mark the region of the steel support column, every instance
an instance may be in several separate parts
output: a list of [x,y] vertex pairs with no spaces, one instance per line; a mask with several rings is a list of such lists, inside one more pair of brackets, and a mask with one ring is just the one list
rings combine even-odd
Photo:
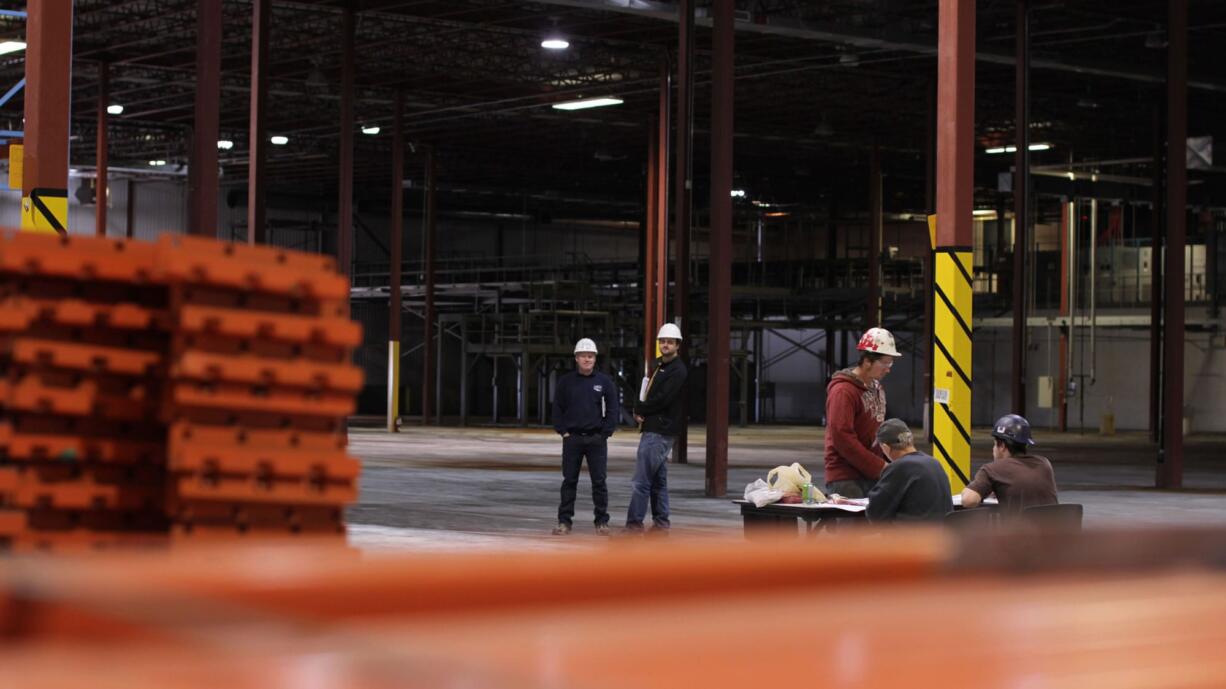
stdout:
[[970,480],[970,449],[972,333],[973,212],[975,11],[975,0],[939,0],[938,77],[938,108],[941,115],[937,133],[937,216],[934,292],[934,341],[937,351],[934,368],[934,402],[933,445],[949,476],[952,490],[958,493]]
[[400,414],[400,348],[402,332],[401,289],[401,269],[403,249],[403,179],[404,159],[403,122],[404,100],[402,91],[395,94],[392,151],[392,172],[389,241],[389,292],[387,426],[389,432],[398,432],[397,420]]
[[656,357],[655,335],[661,324],[658,320],[658,296],[657,283],[659,279],[657,273],[659,264],[658,255],[658,194],[659,190],[658,173],[659,125],[652,117],[648,122],[648,146],[646,164],[646,202],[644,232],[644,277],[643,340],[644,376],[650,375],[651,366]]
[[666,58],[661,64],[658,104],[656,147],[656,201],[655,205],[656,219],[655,251],[656,265],[655,326],[659,327],[667,319],[668,257],[668,230],[669,208],[668,204],[670,132],[671,115],[670,110],[670,72],[668,62]]
[[1150,372],[1149,428],[1151,441],[1161,446],[1162,440],[1162,304],[1162,284],[1164,204],[1163,186],[1165,179],[1164,171],[1165,161],[1165,136],[1162,106],[1156,105],[1153,114],[1153,154],[1151,216],[1151,244],[1150,273],[1151,279]]
[[337,250],[338,268],[346,275],[350,275],[352,268],[354,238],[353,215],[353,159],[354,137],[354,55],[355,15],[352,3],[346,3],[342,15],[342,45],[339,152],[339,173],[340,183],[338,203],[338,227]]
[[221,0],[197,0],[197,25],[195,105],[191,157],[189,169],[189,234],[216,238],[218,226],[218,164],[217,143],[219,136],[220,114],[222,21]]
[[731,200],[733,170],[734,94],[734,0],[715,0],[710,10],[714,24],[712,54],[711,170],[710,195],[709,272],[708,298],[709,302],[707,352],[707,431],[705,477],[705,492],[708,497],[720,497],[726,495],[729,406],[731,275],[733,210]]
[[[1026,416],[1026,365],[1025,356],[1027,335],[1026,320],[1026,265],[1029,231],[1029,202],[1028,198],[1029,174],[1029,25],[1028,0],[1018,0],[1016,7],[1015,120],[1015,167],[1013,179],[1014,221],[1012,296],[1013,330],[1011,358],[1011,412],[1022,416]],[[1003,226],[1003,215],[998,220]]]
[[1158,488],[1177,489],[1182,487],[1183,471],[1183,438],[1185,301],[1186,191],[1187,85],[1187,0],[1169,0],[1168,7],[1167,149],[1165,285],[1163,336],[1163,442],[1158,464],[1156,484]]
[[1058,374],[1053,389],[1057,411],[1057,429],[1062,432],[1067,431],[1068,389],[1070,363],[1069,352],[1071,339],[1073,335],[1071,302],[1073,302],[1072,291],[1076,289],[1074,277],[1075,262],[1072,258],[1075,252],[1076,222],[1076,201],[1069,201],[1062,206],[1060,229],[1060,268],[1061,274],[1059,315],[1070,318],[1070,325],[1060,329],[1058,345]]
[[[433,418],[435,351],[434,335],[435,315],[435,272],[436,206],[436,152],[432,146],[426,150],[426,181],[425,198],[424,247],[423,252],[425,292],[423,349],[422,408],[423,425],[429,425]],[[520,416],[523,420],[522,398]]]
[[248,189],[247,226],[249,243],[262,244],[266,242],[265,170],[267,161],[268,139],[266,126],[267,100],[271,62],[269,51],[269,38],[272,0],[252,0],[252,31],[250,79]]
[[880,282],[881,278],[882,224],[882,185],[879,148],[874,140],[870,160],[869,183],[869,245],[868,268],[868,285],[865,318],[865,329],[881,325],[882,319]]
[[96,168],[95,191],[95,234],[99,237],[105,237],[107,232],[107,214],[108,210],[107,197],[108,171],[108,114],[107,110],[109,99],[109,63],[104,61],[99,64],[99,90],[96,111]]
[[134,179],[128,178],[126,185],[127,192],[126,197],[126,219],[125,234],[126,238],[131,239],[134,237],[135,225],[136,183]]
[[67,234],[68,220],[67,190],[72,29],[72,0],[41,0],[27,5],[25,65],[26,83],[24,98],[24,133],[21,226],[26,231]]
[[[678,39],[676,110],[677,116],[675,155],[674,192],[674,319],[684,332],[688,332],[689,321],[688,314],[689,273],[692,194],[693,77],[694,0],[679,0],[680,17]],[[682,429],[677,438],[672,455],[674,462],[688,463],[688,444],[687,440],[688,414],[683,414]],[[684,340],[679,355],[689,364],[688,347]]]
[[[924,315],[924,349],[923,398],[926,404],[926,412],[924,423],[926,437],[931,441],[933,432],[934,406],[933,398],[934,380],[933,368],[935,363],[934,340],[934,304],[935,264],[936,260],[934,235],[930,233],[929,252],[927,258],[926,269]],[[936,214],[936,175],[937,103],[937,80],[933,79],[927,89],[927,121],[925,149],[925,209],[930,218]]]

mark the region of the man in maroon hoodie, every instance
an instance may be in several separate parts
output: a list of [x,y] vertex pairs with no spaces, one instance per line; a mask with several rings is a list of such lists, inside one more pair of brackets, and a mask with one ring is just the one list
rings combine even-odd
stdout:
[[857,346],[861,354],[857,366],[836,372],[827,387],[826,410],[827,425],[825,439],[825,477],[827,494],[836,493],[845,497],[864,498],[876,482],[888,462],[876,444],[875,435],[878,427],[885,418],[886,396],[880,381],[889,373],[895,357],[899,357],[892,334],[883,328],[872,328],[864,333]]

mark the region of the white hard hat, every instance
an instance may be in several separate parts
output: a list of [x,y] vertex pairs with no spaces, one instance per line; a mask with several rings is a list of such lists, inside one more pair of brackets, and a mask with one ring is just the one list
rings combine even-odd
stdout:
[[588,338],[581,338],[576,344],[574,350],[574,354],[583,353],[589,353],[596,354],[598,351],[594,341]]
[[679,341],[683,339],[679,327],[673,323],[666,323],[661,326],[657,335],[657,340],[667,338],[675,339]]
[[867,330],[857,344],[857,350],[898,357],[902,356],[897,350],[894,336],[888,331],[882,328],[873,327]]

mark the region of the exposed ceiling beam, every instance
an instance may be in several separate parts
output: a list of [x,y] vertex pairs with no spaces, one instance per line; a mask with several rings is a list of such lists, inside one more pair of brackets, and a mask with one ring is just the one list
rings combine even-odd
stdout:
[[[762,23],[737,20],[735,26],[737,31],[781,36],[832,43],[873,50],[896,50],[934,56],[938,53],[935,39],[884,32],[875,33],[863,32],[832,24],[820,24],[772,14]],[[533,0],[538,4],[611,12],[675,22],[679,20],[676,6],[652,0]],[[1165,75],[1160,72],[1141,72],[1058,60],[1031,58],[1032,68],[1111,78],[1158,85],[1165,83]],[[1014,55],[981,51],[976,54],[977,60],[993,64],[1014,65]],[[1202,80],[1188,79],[1188,88],[1226,93],[1226,84]],[[701,26],[711,27],[711,20],[700,10],[695,22]]]

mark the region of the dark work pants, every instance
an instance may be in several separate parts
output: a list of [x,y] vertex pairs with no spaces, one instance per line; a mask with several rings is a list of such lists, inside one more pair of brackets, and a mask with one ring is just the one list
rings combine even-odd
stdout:
[[558,522],[570,525],[573,517],[581,466],[586,456],[592,489],[592,498],[594,506],[594,524],[599,525],[609,522],[608,507],[607,472],[607,439],[599,434],[581,436],[573,434],[563,439],[561,501],[558,513]]

